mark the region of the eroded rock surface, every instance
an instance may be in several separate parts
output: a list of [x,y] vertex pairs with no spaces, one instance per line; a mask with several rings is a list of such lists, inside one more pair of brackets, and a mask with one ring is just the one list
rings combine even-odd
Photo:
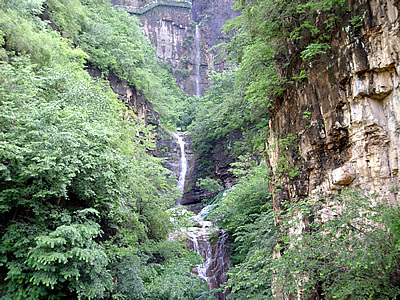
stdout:
[[[279,210],[281,201],[291,201],[295,198],[304,198],[315,195],[328,195],[343,187],[354,187],[370,193],[374,192],[388,196],[395,202],[397,195],[392,188],[399,185],[400,135],[400,58],[399,1],[363,1],[354,1],[351,10],[360,16],[364,16],[362,28],[356,30],[345,20],[331,43],[332,52],[320,58],[320,62],[309,68],[301,63],[291,68],[292,76],[297,76],[300,69],[307,69],[308,80],[304,83],[297,82],[290,86],[285,97],[276,102],[269,125],[268,147],[271,151],[267,161],[275,171],[275,179],[281,182],[281,190],[274,198],[274,209]],[[288,173],[278,173],[279,159],[285,153],[288,157],[290,167],[298,175],[290,177]],[[291,146],[285,148],[279,143],[290,134],[294,137]]]
[[[200,64],[200,95],[203,95],[209,84],[208,77],[212,70],[220,71],[225,68],[224,61],[216,58],[219,52],[211,49],[225,40],[221,28],[227,20],[238,14],[238,12],[231,10],[234,0],[213,0],[172,1],[154,0],[149,1],[135,0],[111,0],[114,5],[124,8],[129,12],[138,17],[142,25],[145,34],[156,48],[157,57],[168,63],[172,68],[172,72],[181,88],[185,91],[192,95],[196,95],[195,72],[195,68],[196,64]],[[200,28],[199,35],[200,55],[196,59],[195,46],[195,30],[197,24]],[[155,3],[161,4],[166,3],[168,5],[160,5],[154,6]]]

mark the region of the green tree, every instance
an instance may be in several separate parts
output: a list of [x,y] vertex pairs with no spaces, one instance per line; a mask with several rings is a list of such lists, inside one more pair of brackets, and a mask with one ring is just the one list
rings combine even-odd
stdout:
[[399,237],[395,229],[398,225],[399,215],[399,209],[385,201],[380,202],[375,195],[366,195],[357,191],[347,191],[330,199],[312,200],[291,205],[287,212],[282,216],[280,230],[282,235],[278,249],[284,254],[273,263],[272,267],[275,271],[276,277],[274,281],[277,288],[287,295],[300,293],[302,299],[318,295],[330,298],[345,299],[392,299],[400,294],[400,284],[398,273],[400,266],[400,260],[398,244]]
[[250,167],[243,163],[236,163],[234,173],[241,177],[236,186],[227,192],[217,205],[208,218],[217,220],[217,225],[230,233],[230,260],[234,266],[228,272],[229,278],[224,287],[231,289],[230,299],[264,299],[271,296],[271,282],[272,278],[271,265],[273,262],[271,251],[275,244],[273,216],[272,209],[271,197],[268,190],[268,170],[264,164],[258,165],[255,164]]
[[[37,66],[30,64],[28,58],[16,58],[11,64],[5,63],[0,64],[0,123],[2,129],[0,139],[0,198],[1,230],[4,235],[0,247],[4,257],[2,264],[7,271],[6,282],[6,294],[8,298],[49,297],[65,294],[85,295],[94,298],[110,288],[110,276],[107,270],[109,263],[102,246],[93,240],[103,236],[100,227],[100,221],[108,228],[130,228],[136,237],[133,241],[165,238],[169,225],[165,210],[172,205],[178,194],[173,180],[166,177],[170,172],[162,168],[160,160],[146,153],[155,146],[149,139],[149,130],[137,119],[130,123],[121,118],[123,106],[106,85],[92,79],[75,65],[43,69],[37,73],[33,71]],[[65,218],[69,215],[75,215],[87,208],[96,209],[100,215],[98,221],[70,221],[63,223],[53,216],[56,210]],[[11,243],[18,236],[27,236],[22,242]]]

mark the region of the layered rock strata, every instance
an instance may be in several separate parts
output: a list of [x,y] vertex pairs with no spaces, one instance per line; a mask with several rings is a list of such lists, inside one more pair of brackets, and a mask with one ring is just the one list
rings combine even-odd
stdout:
[[[361,23],[356,28],[344,19],[331,42],[332,51],[318,58],[311,68],[300,62],[289,70],[289,76],[297,76],[302,68],[307,70],[307,82],[296,82],[288,88],[286,95],[276,101],[269,124],[268,149],[267,161],[275,172],[275,185],[271,185],[271,189],[276,191],[274,198],[274,209],[280,211],[282,202],[314,196],[328,196],[345,187],[360,189],[368,193],[376,193],[387,196],[393,201],[398,201],[397,188],[399,184],[400,146],[400,76],[400,38],[399,1],[358,0],[351,3],[351,17],[358,16]],[[282,158],[288,162],[287,170],[282,171]]]
[[[199,95],[203,95],[209,84],[208,77],[213,70],[220,71],[224,69],[224,60],[217,58],[219,52],[210,48],[226,40],[221,28],[227,20],[238,13],[232,10],[233,0],[220,0],[212,1],[204,0],[182,1],[176,0],[172,1],[154,0],[150,1],[132,0],[111,0],[114,5],[125,9],[140,20],[145,34],[156,48],[157,57],[166,62],[172,67],[172,72],[182,89],[192,95],[196,95],[196,74],[195,66],[200,65]],[[200,27],[199,35],[200,55],[196,56],[195,44],[196,24]]]
[[[158,113],[154,110],[151,102],[146,99],[143,94],[139,91],[133,86],[128,84],[127,80],[122,80],[115,75],[115,74],[111,72],[104,77],[108,80],[113,91],[117,94],[119,99],[124,102],[126,106],[132,109],[139,118],[143,120],[148,124],[153,125],[157,127],[159,126],[159,117]],[[99,69],[92,66],[88,66],[87,69],[88,72],[92,77],[103,78],[104,75]]]

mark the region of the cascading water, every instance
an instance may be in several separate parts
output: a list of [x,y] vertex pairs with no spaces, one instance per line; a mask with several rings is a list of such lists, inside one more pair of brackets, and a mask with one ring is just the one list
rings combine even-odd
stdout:
[[195,30],[195,88],[196,96],[199,97],[201,96],[200,89],[200,66],[201,62],[200,45],[200,30],[199,25],[196,25]]
[[[210,221],[204,221],[202,216],[207,215],[206,208],[196,216],[192,217],[187,220],[194,223],[194,226],[184,230],[185,234],[191,242],[193,250],[198,253],[203,257],[203,263],[194,267],[194,273],[203,280],[208,283],[210,289],[218,288],[227,280],[226,273],[230,265],[227,245],[227,240],[228,234],[224,231],[220,230]],[[172,133],[180,147],[180,161],[179,178],[177,186],[183,193],[185,186],[185,182],[188,166],[188,162],[186,157],[185,148],[184,133]],[[214,294],[217,299],[226,299],[227,293],[218,292]],[[218,240],[212,245],[209,238],[213,235],[218,235]],[[180,198],[177,202],[178,205],[182,204]]]
[[[219,236],[218,240],[213,247],[213,252],[215,257],[213,261],[212,266],[213,273],[212,282],[210,285],[211,288],[215,287],[219,287],[228,280],[227,272],[230,267],[229,255],[229,251],[227,247],[229,234],[225,231],[221,230],[219,232]],[[226,292],[219,292],[215,294],[216,298],[225,300],[227,295],[231,292],[229,288]]]
[[[185,152],[185,143],[183,139],[184,135],[184,133],[173,133],[173,134],[177,141],[180,147],[180,168],[179,177],[178,181],[177,186],[182,192],[183,193],[184,191],[186,174],[188,165]],[[180,198],[177,203],[177,204],[181,204],[180,202],[181,198]]]
[[[226,273],[230,266],[229,259],[229,252],[227,248],[227,240],[228,236],[227,232],[220,230],[210,221],[204,221],[200,214],[190,218],[187,220],[193,222],[198,226],[194,227],[188,228],[186,232],[192,243],[193,249],[203,257],[203,263],[199,265],[195,266],[195,273],[203,280],[208,283],[210,289],[219,288],[227,279]],[[222,293],[221,291],[214,294],[217,299],[226,299],[226,296],[229,292]],[[216,242],[212,244],[210,238],[215,235],[219,236]]]
[[195,222],[202,227],[194,227],[188,230],[187,233],[193,244],[193,250],[198,253],[203,257],[203,263],[195,266],[195,270],[198,276],[204,281],[208,283],[211,288],[212,283],[210,275],[208,271],[212,262],[212,256],[211,245],[209,239],[210,235],[215,228],[213,228],[213,224],[208,221],[204,221],[198,216],[190,218]]

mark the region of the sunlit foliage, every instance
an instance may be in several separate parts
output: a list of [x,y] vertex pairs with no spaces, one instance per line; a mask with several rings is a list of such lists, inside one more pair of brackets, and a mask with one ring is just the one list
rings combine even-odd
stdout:
[[[155,147],[153,129],[137,118],[113,93],[107,80],[91,78],[85,70],[86,66],[96,67],[105,73],[112,72],[132,84],[162,109],[164,124],[173,127],[180,117],[179,107],[186,99],[173,82],[167,71],[159,67],[153,55],[154,51],[140,31],[136,21],[125,12],[113,10],[107,1],[0,1],[0,255],[0,296],[5,299],[43,299],[112,297],[116,299],[154,299],[171,291],[165,278],[173,267],[176,281],[191,298],[193,293],[205,291],[200,280],[190,274],[190,266],[199,260],[179,242],[165,241],[171,226],[167,209],[173,206],[178,194],[173,175],[161,165],[161,160],[149,154]],[[163,106],[170,94],[173,101],[167,106]],[[160,282],[156,289],[151,282]]]

